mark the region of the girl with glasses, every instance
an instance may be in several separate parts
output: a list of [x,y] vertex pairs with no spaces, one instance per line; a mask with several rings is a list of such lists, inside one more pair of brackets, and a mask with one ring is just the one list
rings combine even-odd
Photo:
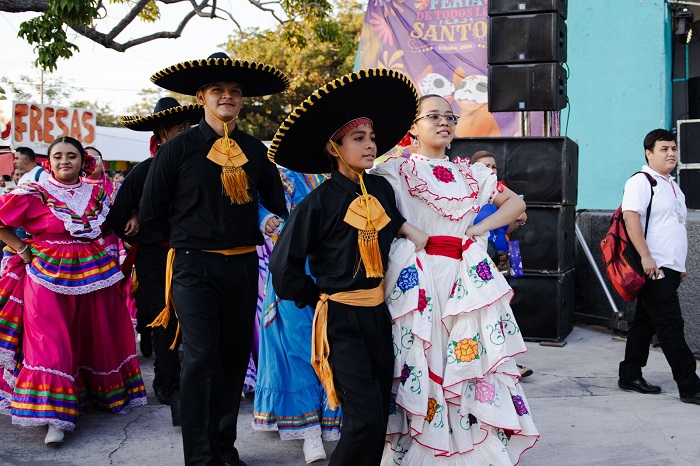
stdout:
[[[454,136],[457,119],[447,101],[438,95],[427,95],[420,98],[418,115],[403,142],[412,146],[410,158],[395,158],[375,166],[372,173],[385,177],[392,185],[400,212],[409,222],[430,235],[425,250],[418,251],[407,239],[399,239],[393,245],[385,281],[385,294],[393,322],[394,380],[383,464],[467,466],[489,464],[516,464],[523,452],[534,445],[539,435],[532,420],[513,356],[527,351],[509,304],[513,291],[487,255],[486,240],[489,230],[514,221],[525,209],[525,204],[516,194],[496,182],[496,176],[482,164],[470,165],[468,160],[449,160],[445,153]],[[477,225],[472,222],[482,206],[490,202],[497,206],[497,211]]]

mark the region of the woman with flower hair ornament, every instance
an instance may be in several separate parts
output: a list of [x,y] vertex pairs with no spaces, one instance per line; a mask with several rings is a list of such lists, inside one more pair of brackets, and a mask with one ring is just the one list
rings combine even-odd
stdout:
[[[84,150],[79,141],[68,136],[56,140],[48,147],[50,178],[44,182],[27,184],[0,198],[0,239],[14,252],[3,258],[0,289],[0,411],[12,415],[12,423],[27,426],[49,425],[44,443],[55,446],[63,441],[65,430],[73,430],[78,415],[87,401],[106,411],[123,414],[136,405],[146,405],[146,393],[136,355],[134,337],[127,310],[117,284],[122,277],[118,262],[104,250],[102,227],[109,210],[109,199],[102,187],[81,182],[81,173],[94,167],[94,160]],[[22,241],[11,229],[21,225],[32,235],[33,239]]]
[[[509,305],[513,291],[487,255],[486,236],[491,228],[514,221],[525,209],[525,203],[510,190],[498,184],[491,170],[479,163],[472,165],[466,160],[448,160],[445,152],[453,138],[458,119],[445,99],[435,94],[420,97],[418,115],[402,144],[412,146],[410,158],[394,158],[375,166],[371,173],[382,176],[392,184],[400,211],[412,224],[431,235],[425,249],[417,252],[408,241],[400,239],[393,244],[386,279],[385,293],[391,314],[395,362],[392,398],[383,464],[410,466],[454,466],[509,465],[517,463],[523,451],[533,446],[539,435],[532,420],[519,380],[519,372],[513,357],[526,349]],[[482,206],[489,202],[497,206],[499,210],[477,225],[472,222]]]

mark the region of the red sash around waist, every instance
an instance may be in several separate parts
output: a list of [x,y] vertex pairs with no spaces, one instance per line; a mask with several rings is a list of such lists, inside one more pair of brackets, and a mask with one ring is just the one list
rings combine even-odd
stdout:
[[462,258],[462,253],[474,242],[470,237],[463,245],[462,238],[450,236],[430,236],[425,247],[426,254],[431,255],[439,255],[459,260]]

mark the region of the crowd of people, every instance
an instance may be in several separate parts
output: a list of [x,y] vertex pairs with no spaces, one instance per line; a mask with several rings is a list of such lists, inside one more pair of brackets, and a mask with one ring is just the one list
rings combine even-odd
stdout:
[[[88,403],[118,415],[145,403],[146,392],[136,355],[135,326],[143,356],[155,355],[153,391],[160,403],[170,406],[173,426],[181,426],[185,465],[245,465],[236,447],[238,412],[244,384],[254,391],[253,430],[278,430],[281,440],[302,440],[306,463],[326,459],[323,441],[337,440],[330,465],[513,465],[539,438],[520,379],[533,371],[516,364],[515,356],[527,351],[509,303],[513,293],[505,278],[498,254],[507,254],[507,233],[526,223],[525,202],[496,177],[495,154],[479,153],[471,161],[446,157],[458,120],[447,100],[434,94],[419,97],[414,84],[400,72],[384,69],[362,70],[330,81],[295,108],[281,125],[269,148],[237,126],[244,98],[283,92],[290,79],[271,65],[237,60],[218,52],[206,59],[181,63],[157,72],[151,80],[163,89],[196,97],[198,104],[182,106],[171,97],[160,99],[151,115],[119,118],[127,129],[152,132],[149,157],[124,177],[107,175],[100,151],[67,136],[56,140],[47,149],[48,161],[39,167],[33,153],[17,147],[15,183],[0,198],[0,238],[6,245],[0,271],[0,407],[17,425],[47,425],[46,445],[59,445]],[[620,369],[621,387],[647,393],[657,391],[640,377],[646,356],[629,351]],[[682,401],[697,402],[697,383],[683,352]],[[647,345],[655,324],[647,319],[631,329]],[[674,275],[667,265],[644,261],[647,273]],[[376,158],[399,144],[406,154],[377,164]],[[640,301],[653,320],[652,301]]]

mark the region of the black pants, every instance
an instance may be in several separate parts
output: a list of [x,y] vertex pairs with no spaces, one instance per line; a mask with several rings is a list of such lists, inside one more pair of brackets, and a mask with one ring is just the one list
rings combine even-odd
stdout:
[[173,270],[172,291],[181,326],[184,355],[181,374],[180,396],[185,465],[217,465],[239,458],[234,446],[238,413],[243,385],[250,354],[257,297],[258,277],[258,258],[255,252],[231,256],[192,250],[177,249]]
[[342,404],[343,420],[340,439],[330,460],[330,465],[369,466],[378,465],[381,461],[389,412],[393,371],[393,352],[390,314],[385,304],[370,308],[350,306],[330,301],[327,332],[330,349],[329,361],[333,371],[335,386]]
[[139,284],[136,294],[137,316],[137,330],[141,333],[152,330],[152,342],[155,355],[154,372],[154,387],[158,386],[162,394],[167,397],[179,388],[180,382],[180,362],[178,349],[173,350],[169,349],[176,337],[177,319],[172,315],[167,328],[157,327],[152,329],[147,327],[165,307],[165,273],[168,248],[149,245],[139,245],[135,260],[136,272]]
[[677,290],[680,284],[680,272],[662,267],[665,277],[657,280],[647,280],[638,297],[635,317],[630,327],[627,340],[624,360],[620,363],[619,376],[624,379],[632,379],[642,376],[642,368],[646,366],[652,337],[656,333],[663,352],[671,368],[681,396],[689,395],[700,391],[700,380],[696,373],[696,362],[685,340],[684,325]]

